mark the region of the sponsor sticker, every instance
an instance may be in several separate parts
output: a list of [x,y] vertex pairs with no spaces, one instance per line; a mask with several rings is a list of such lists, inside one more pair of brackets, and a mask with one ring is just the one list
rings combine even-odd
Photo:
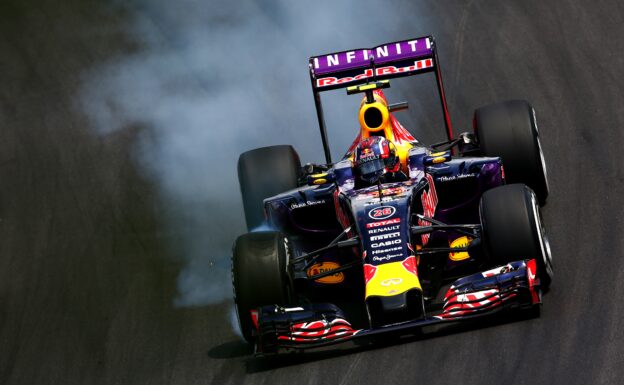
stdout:
[[370,239],[372,241],[384,240],[387,239],[396,238],[400,237],[400,232],[392,232],[394,233],[380,234],[382,235],[371,236]]
[[358,49],[322,55],[311,58],[315,73],[325,73],[340,70],[344,70],[363,67],[369,65],[372,58],[378,64],[400,60],[407,60],[424,56],[428,56],[432,55],[432,42],[429,37],[421,37],[423,38],[413,39],[388,43],[372,48]]
[[400,228],[400,225],[395,225],[391,226],[376,228],[368,230],[368,234],[377,234],[379,233],[392,231],[401,229]]
[[447,182],[464,179],[469,178],[476,177],[477,174],[473,173],[469,173],[467,174],[463,174],[448,176],[442,176],[437,179],[442,182]]
[[371,245],[372,248],[388,247],[389,246],[402,243],[402,241],[401,239],[397,239],[395,240],[391,240],[383,242],[373,243]]
[[404,254],[389,254],[391,255],[379,256],[374,256],[372,259],[373,261],[380,262],[388,261],[395,258],[400,257]]
[[[397,186],[399,187],[390,187],[382,189],[382,196],[384,197],[398,195],[405,192],[406,188],[402,186]],[[377,198],[379,197],[379,191],[372,191],[367,194],[372,197]]]
[[369,210],[368,215],[371,219],[376,220],[383,220],[389,218],[395,214],[397,209],[393,206],[379,206]]
[[[308,277],[334,270],[340,267],[339,263],[331,262],[321,262],[313,265],[308,269],[307,274]],[[323,277],[315,280],[315,282],[325,284],[335,284],[343,282],[345,277],[342,271],[334,274]]]
[[305,207],[313,206],[321,204],[325,204],[327,202],[324,200],[320,200],[318,201],[309,201],[298,203],[293,203],[290,205],[290,209],[292,210]]
[[[380,158],[377,156],[376,158],[374,152],[369,148],[364,148],[361,153],[360,156],[360,158],[364,158],[375,157],[375,159],[376,159]],[[371,160],[373,159],[369,159],[367,160]]]
[[398,285],[402,283],[404,279],[400,278],[391,278],[382,281],[379,283],[383,286],[387,286],[386,287],[393,285]]
[[[371,201],[365,202],[364,204],[365,206],[378,204],[381,202],[385,203],[397,200],[395,197],[384,197],[380,199],[378,198],[377,198]],[[367,199],[369,199],[368,196]]]
[[397,224],[401,222],[400,218],[396,218],[392,219],[375,222],[369,223],[366,224],[366,228],[375,228],[384,226],[388,225]]
[[[392,196],[400,195],[409,190],[405,187],[412,184],[408,181],[402,183],[405,185],[400,186],[383,188],[382,193],[382,201],[389,200],[387,201],[394,200]],[[360,192],[358,196],[354,199],[358,200],[362,200],[374,198],[377,198],[377,200],[371,203],[379,202],[379,191],[376,189],[371,191]]]
[[[464,236],[456,239],[450,243],[450,248],[463,248],[468,246],[470,242],[470,238]],[[460,261],[470,258],[469,253],[464,251],[459,252],[453,252],[449,253],[449,258],[453,261]]]
[[[433,67],[433,60],[431,59],[414,60],[413,65],[398,67],[392,65],[381,67],[375,69],[375,76],[393,75],[394,74],[409,73],[415,71],[431,68]],[[340,78],[330,76],[317,79],[316,84],[317,87],[323,87],[348,83],[359,80],[370,78],[374,76],[372,69],[366,69],[361,73],[352,77],[349,76]]]
[[373,250],[372,253],[373,255],[382,254],[395,251],[398,251],[402,249],[401,247],[393,247],[391,248],[384,249],[378,250]]

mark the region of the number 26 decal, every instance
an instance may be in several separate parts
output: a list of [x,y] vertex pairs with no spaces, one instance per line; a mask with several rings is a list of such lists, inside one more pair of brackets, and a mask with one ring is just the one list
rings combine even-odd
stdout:
[[396,210],[396,208],[392,206],[380,206],[382,207],[378,207],[371,209],[368,213],[369,217],[372,219],[377,220],[381,220],[386,219],[390,217],[395,214]]

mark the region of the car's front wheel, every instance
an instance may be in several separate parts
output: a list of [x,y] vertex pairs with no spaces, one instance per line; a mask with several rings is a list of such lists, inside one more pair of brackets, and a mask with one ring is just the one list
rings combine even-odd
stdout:
[[275,304],[280,305],[287,305],[291,302],[290,288],[287,270],[289,255],[289,246],[288,239],[280,232],[255,232],[242,235],[236,240],[233,248],[232,265],[232,273],[235,301],[240,328],[243,336],[248,342],[253,343],[253,324],[250,311],[262,306]]
[[484,250],[492,265],[503,265],[509,262],[521,260],[535,259],[537,264],[537,272],[542,290],[548,289],[553,275],[551,251],[541,218],[536,196],[530,188],[523,184],[512,184],[498,187],[487,191],[483,194],[480,204],[480,212]]

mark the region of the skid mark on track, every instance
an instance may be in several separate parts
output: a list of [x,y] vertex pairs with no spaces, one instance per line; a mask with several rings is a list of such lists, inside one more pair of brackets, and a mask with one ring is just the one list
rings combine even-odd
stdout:
[[362,356],[362,354],[357,354],[355,359],[352,361],[344,375],[339,385],[343,385],[346,384],[349,379],[353,379],[351,375],[361,360]]
[[462,15],[460,19],[459,26],[455,36],[455,52],[456,64],[455,66],[456,70],[454,76],[454,85],[458,86],[461,73],[463,52],[464,44],[464,38],[468,17],[470,13],[470,9],[474,1],[475,0],[470,0],[464,7],[462,11]]

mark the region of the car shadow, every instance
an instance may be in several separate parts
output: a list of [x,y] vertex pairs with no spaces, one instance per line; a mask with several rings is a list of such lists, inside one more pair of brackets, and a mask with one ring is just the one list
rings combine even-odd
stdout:
[[253,347],[249,344],[244,341],[238,339],[234,341],[229,341],[225,343],[215,346],[208,350],[207,354],[210,358],[217,359],[232,359],[251,356],[253,355]]

